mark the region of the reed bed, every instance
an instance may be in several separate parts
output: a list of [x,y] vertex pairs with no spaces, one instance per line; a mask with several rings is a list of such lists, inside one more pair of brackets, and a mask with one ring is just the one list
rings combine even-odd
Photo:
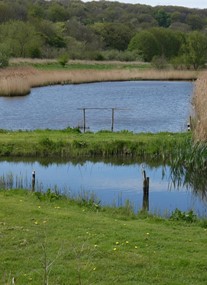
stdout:
[[118,69],[110,70],[58,70],[55,71],[51,70],[39,70],[32,67],[14,67],[12,68],[8,68],[0,71],[0,96],[18,96],[25,95],[29,93],[32,87],[37,87],[58,84],[75,84],[96,82],[109,81],[141,80],[194,80],[198,77],[198,73],[194,71],[187,71],[167,70],[163,71],[153,70],[133,70],[122,70]]
[[193,101],[195,113],[194,117],[195,117],[194,127],[194,131],[195,139],[199,141],[207,141],[207,96],[206,92],[207,88],[207,72],[203,72],[198,78],[195,85],[194,99]]

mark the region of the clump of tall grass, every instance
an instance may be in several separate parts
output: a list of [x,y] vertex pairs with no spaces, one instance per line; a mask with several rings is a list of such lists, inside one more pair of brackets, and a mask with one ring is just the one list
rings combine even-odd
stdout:
[[198,78],[195,85],[194,100],[193,102],[195,111],[195,122],[194,131],[195,139],[201,141],[207,141],[207,112],[206,114],[207,106],[207,92],[206,94],[207,86],[207,72],[203,72]]
[[132,69],[95,70],[90,70],[90,71],[86,69],[82,70],[40,70],[30,67],[16,67],[11,68],[7,68],[1,71],[0,72],[0,96],[14,96],[25,95],[29,93],[32,87],[37,87],[49,85],[60,84],[73,84],[86,83],[108,81],[142,80],[192,80],[197,78],[197,73],[193,71],[167,70],[163,71],[157,70],[148,70]]

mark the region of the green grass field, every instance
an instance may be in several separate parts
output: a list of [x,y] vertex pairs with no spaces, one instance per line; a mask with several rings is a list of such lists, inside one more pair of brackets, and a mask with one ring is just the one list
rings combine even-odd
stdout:
[[100,209],[91,204],[77,203],[58,196],[49,194],[36,196],[33,192],[19,190],[2,191],[0,193],[1,206],[0,211],[0,284],[30,284],[34,285],[47,284],[55,285],[62,284],[104,284],[149,285],[153,284],[166,285],[203,285],[207,283],[207,267],[206,263],[207,241],[207,221],[196,221],[191,223],[184,221],[176,221],[141,215],[136,216],[126,207],[122,209]]
[[25,131],[12,131],[0,130],[0,156],[43,157],[60,157],[64,158],[81,157],[92,157],[96,156],[103,157],[114,157],[118,156],[127,157],[136,157],[143,158],[150,157],[154,159],[164,159],[172,155],[176,151],[189,145],[191,140],[191,133],[157,133],[159,134],[145,133],[135,134],[126,131],[113,133],[108,131],[95,133],[86,132],[81,134],[78,130],[69,128],[64,130],[47,130]]

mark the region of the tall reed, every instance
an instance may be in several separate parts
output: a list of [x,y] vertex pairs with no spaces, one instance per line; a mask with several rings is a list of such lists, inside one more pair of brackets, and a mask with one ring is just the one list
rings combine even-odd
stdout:
[[32,87],[36,87],[57,84],[73,84],[94,82],[109,81],[139,80],[192,80],[197,78],[197,72],[191,71],[167,70],[163,71],[153,70],[143,70],[135,69],[123,70],[119,69],[109,70],[71,70],[67,71],[63,70],[55,70],[57,71],[49,70],[40,70],[30,67],[15,67],[11,68],[8,68],[0,71],[0,96],[16,96],[25,95],[29,93]]
[[201,141],[207,141],[207,90],[207,72],[203,72],[198,78],[196,82],[194,96],[193,102],[194,106],[195,114],[195,122],[194,131],[195,139]]

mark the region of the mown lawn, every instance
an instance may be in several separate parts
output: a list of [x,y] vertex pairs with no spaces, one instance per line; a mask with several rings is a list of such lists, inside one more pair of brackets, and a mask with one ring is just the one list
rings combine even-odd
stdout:
[[61,285],[65,284],[132,284],[147,285],[151,284],[168,285],[202,285],[207,284],[207,262],[206,258],[207,246],[207,221],[198,221],[191,223],[169,220],[144,215],[134,216],[128,208],[118,209],[100,209],[92,203],[82,204],[50,194],[37,196],[33,193],[21,190],[0,190],[0,197],[0,276],[1,284],[10,284],[15,277],[15,285],[30,284],[34,285],[47,284]]

